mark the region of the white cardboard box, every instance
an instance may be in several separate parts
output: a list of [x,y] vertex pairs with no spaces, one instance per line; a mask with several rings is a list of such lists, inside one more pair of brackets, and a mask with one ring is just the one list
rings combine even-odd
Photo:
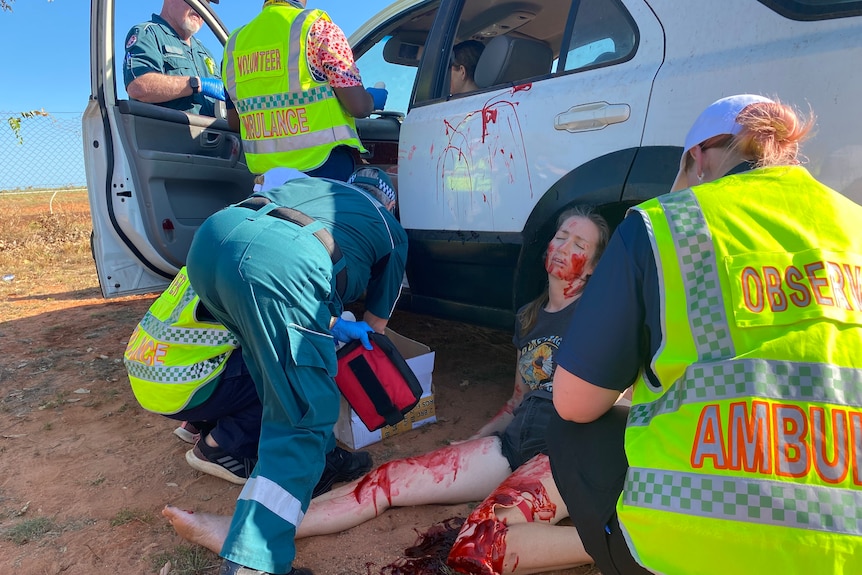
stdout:
[[436,416],[432,380],[435,353],[427,346],[387,329],[386,334],[399,351],[417,378],[422,388],[422,395],[416,406],[406,414],[404,420],[393,426],[386,426],[373,432],[368,430],[356,413],[349,406],[346,400],[342,397],[339,418],[334,429],[336,439],[351,449],[357,449],[426,424],[436,422]]

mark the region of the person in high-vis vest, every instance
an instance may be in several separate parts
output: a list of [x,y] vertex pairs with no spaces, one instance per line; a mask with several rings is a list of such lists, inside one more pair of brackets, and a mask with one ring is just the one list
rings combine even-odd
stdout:
[[[813,125],[785,104],[754,95],[736,95],[716,101],[699,116],[687,136],[679,174],[671,192],[635,206],[619,226],[586,289],[559,351],[553,396],[558,415],[547,428],[552,473],[586,551],[605,575],[655,573],[667,575],[862,574],[862,352],[862,207],[815,180],[798,162],[799,145]],[[632,385],[632,408],[611,407],[620,392]]]
[[[133,331],[124,354],[124,360],[132,390],[139,404],[147,410],[183,422],[173,433],[194,446],[186,454],[186,460],[192,468],[237,484],[244,484],[256,463],[261,424],[262,406],[237,340],[230,331],[209,313],[189,284],[187,269],[183,267],[168,287],[155,301]],[[371,469],[372,460],[368,451],[350,452],[336,445],[326,456],[326,466],[314,490],[315,496],[325,493],[336,483],[353,480]]]
[[[259,191],[242,202],[214,213],[198,228],[187,255],[188,278],[201,301],[217,320],[236,336],[263,405],[257,463],[238,497],[227,538],[221,549],[223,575],[239,573],[303,574],[309,571],[294,568],[295,535],[325,464],[325,455],[335,443],[333,429],[339,414],[340,395],[334,379],[337,368],[335,341],[359,340],[370,349],[368,332],[383,333],[400,295],[407,255],[407,235],[393,214],[396,197],[390,178],[379,168],[359,168],[347,183],[323,178],[298,177],[279,185],[265,178]],[[342,320],[343,305],[363,298],[365,310],[362,322]]]
[[229,98],[227,104],[229,125],[241,135],[247,166],[253,174],[263,174],[273,168],[294,168],[315,177],[324,177],[345,181],[354,170],[358,154],[365,151],[356,132],[355,118],[363,118],[384,107],[387,94],[385,88],[364,88],[352,51],[342,30],[321,10],[305,9],[306,0],[266,0],[259,15],[233,32],[226,43],[221,73]]

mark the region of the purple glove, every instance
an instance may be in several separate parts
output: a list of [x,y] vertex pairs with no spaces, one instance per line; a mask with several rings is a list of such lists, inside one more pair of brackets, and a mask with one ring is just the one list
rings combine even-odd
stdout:
[[372,96],[374,104],[374,110],[383,110],[385,106],[388,96],[388,91],[384,88],[377,88],[371,87],[373,88],[365,88]]
[[226,97],[224,85],[221,79],[215,78],[202,78],[199,79],[201,84],[200,91],[203,95],[219,100],[225,101]]
[[364,321],[348,321],[340,318],[332,325],[331,332],[334,339],[342,343],[346,343],[352,340],[360,340],[363,346],[368,350],[373,350],[367,333],[375,331]]

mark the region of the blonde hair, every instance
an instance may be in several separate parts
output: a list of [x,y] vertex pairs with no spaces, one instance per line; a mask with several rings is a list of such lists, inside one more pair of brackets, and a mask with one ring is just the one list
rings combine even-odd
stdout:
[[[749,104],[736,116],[736,123],[741,126],[740,132],[734,136],[729,134],[723,134],[712,137],[699,144],[702,150],[718,147],[723,147],[737,151],[755,167],[789,165],[799,163],[799,146],[811,133],[815,120],[813,113],[803,116],[791,107],[776,100],[772,102],[760,102]],[[694,160],[690,153],[686,153],[683,166],[686,171],[692,168]]]
[[744,157],[750,159],[757,167],[798,164],[799,146],[809,136],[814,124],[813,112],[804,118],[791,107],[776,101],[772,102],[752,104],[743,109],[737,117],[735,121],[743,127],[734,139],[734,145]]
[[[598,239],[595,246],[595,250],[590,262],[594,267],[606,248],[611,234],[607,221],[590,206],[574,206],[563,211],[558,218],[554,232],[555,234],[569,218],[578,217],[591,221],[596,227],[598,231]],[[546,286],[542,293],[536,298],[521,308],[517,315],[517,319],[521,335],[527,334],[535,325],[539,312],[549,301],[548,287]]]

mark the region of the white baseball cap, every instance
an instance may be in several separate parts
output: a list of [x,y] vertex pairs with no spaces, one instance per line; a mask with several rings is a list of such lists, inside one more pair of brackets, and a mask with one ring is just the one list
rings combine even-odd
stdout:
[[723,98],[716,101],[704,110],[694,122],[685,139],[684,154],[697,145],[715,136],[726,134],[737,135],[743,127],[735,121],[741,111],[749,105],[756,103],[773,103],[773,101],[765,97],[751,94],[741,94]]

